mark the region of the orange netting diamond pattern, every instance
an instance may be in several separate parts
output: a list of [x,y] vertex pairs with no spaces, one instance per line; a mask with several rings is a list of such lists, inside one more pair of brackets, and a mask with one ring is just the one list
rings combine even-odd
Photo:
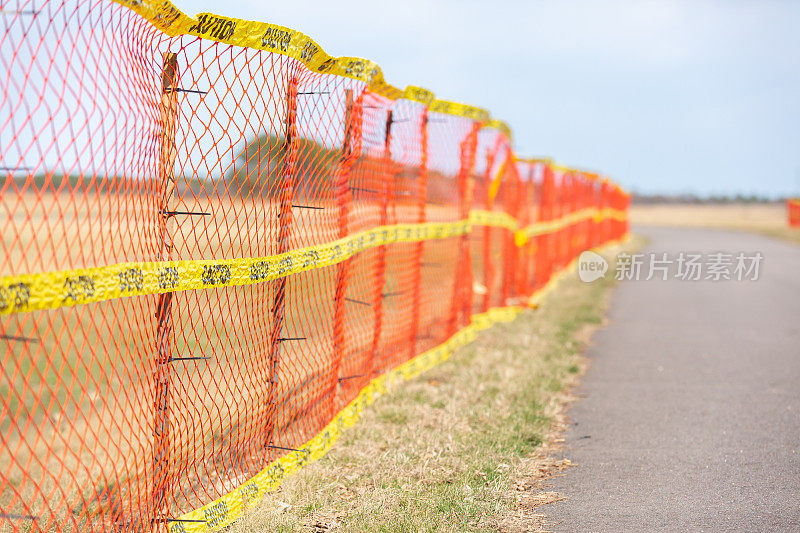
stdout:
[[313,44],[293,47],[298,34],[271,27],[250,46],[232,44],[246,23],[220,17],[189,19],[165,2],[50,1],[5,3],[1,9],[0,204],[3,241],[0,265],[0,530],[125,531],[215,529],[232,507],[214,503],[236,490],[245,500],[264,489],[253,479],[318,436],[376,378],[442,345],[492,310],[522,308],[582,251],[625,236],[628,195],[609,180],[545,160],[517,158],[507,128],[466,106],[435,100],[424,91],[397,91],[343,59],[320,61]]

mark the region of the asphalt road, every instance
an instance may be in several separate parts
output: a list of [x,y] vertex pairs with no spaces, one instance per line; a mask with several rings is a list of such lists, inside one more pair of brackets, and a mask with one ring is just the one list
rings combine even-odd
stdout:
[[651,240],[642,252],[668,253],[673,260],[681,252],[763,253],[758,281],[621,281],[613,293],[608,325],[596,333],[587,354],[591,364],[578,391],[583,397],[568,412],[574,423],[568,431],[564,456],[579,464],[554,481],[554,488],[568,498],[542,509],[551,519],[553,530],[566,532],[625,531],[800,531],[800,247],[756,235],[723,231],[674,228],[635,228]]

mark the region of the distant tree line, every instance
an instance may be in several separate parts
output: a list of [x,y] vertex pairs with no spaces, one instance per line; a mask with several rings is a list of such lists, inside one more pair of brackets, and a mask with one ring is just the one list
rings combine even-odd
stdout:
[[781,203],[785,202],[786,198],[777,198],[751,194],[751,195],[738,194],[732,195],[714,195],[702,196],[694,194],[676,194],[672,195],[664,194],[649,194],[633,193],[632,198],[632,203],[641,205],[664,204],[748,204],[771,203]]

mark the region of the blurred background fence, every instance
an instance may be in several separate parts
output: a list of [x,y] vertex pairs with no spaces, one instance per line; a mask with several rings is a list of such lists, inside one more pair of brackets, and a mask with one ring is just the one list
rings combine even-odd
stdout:
[[321,455],[390,379],[412,375],[436,363],[492,322],[510,318],[534,299],[582,251],[625,236],[629,196],[610,180],[543,159],[521,159],[512,150],[510,129],[481,108],[436,99],[429,91],[411,86],[402,91],[386,83],[378,66],[365,59],[329,57],[314,40],[287,28],[205,14],[190,19],[167,2],[76,1],[5,4],[2,11],[0,168],[3,239],[0,260],[0,359],[0,530],[208,531],[225,525],[297,467]]
[[788,222],[790,227],[800,227],[800,199],[787,199],[787,206]]

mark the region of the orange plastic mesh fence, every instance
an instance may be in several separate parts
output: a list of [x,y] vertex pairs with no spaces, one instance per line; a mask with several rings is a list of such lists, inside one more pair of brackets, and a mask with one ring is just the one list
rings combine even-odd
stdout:
[[378,66],[366,60],[330,57],[308,37],[287,28],[203,14],[193,21],[166,2],[7,2],[2,9],[0,172],[3,239],[0,260],[1,375],[0,380],[0,530],[211,530],[225,525],[297,467],[319,456],[391,377],[412,375],[435,363],[493,321],[509,319],[584,250],[626,235],[628,195],[608,180],[545,160],[523,160],[514,155],[508,128],[478,108],[435,99],[427,90],[411,87],[401,91],[386,83]]
[[800,227],[800,199],[787,199],[787,208],[788,222],[790,227]]

